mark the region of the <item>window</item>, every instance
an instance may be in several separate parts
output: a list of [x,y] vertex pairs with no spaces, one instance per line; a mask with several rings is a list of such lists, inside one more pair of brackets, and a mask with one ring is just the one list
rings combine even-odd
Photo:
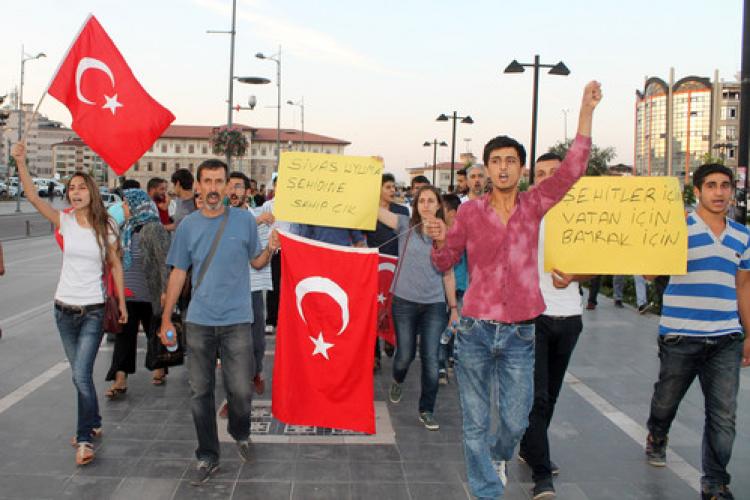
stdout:
[[162,172],[166,172],[167,168],[167,166],[166,162],[161,162],[161,170]]
[[208,150],[207,149],[207,145],[203,145],[202,148],[202,154],[205,155],[206,155]]
[[260,170],[261,170],[261,175],[264,176],[266,175],[266,166],[262,166]]
[[139,165],[137,161],[135,165],[134,164],[134,169],[135,171],[139,171]]
[[192,144],[191,143],[188,147],[188,152],[189,154],[193,154],[194,152],[194,145]]
[[162,144],[161,147],[161,151],[162,153],[166,153],[167,151],[167,146],[166,144]]
[[176,161],[174,169],[176,170],[180,169],[180,164],[181,163],[177,162]]
[[327,154],[331,154],[331,150],[330,149],[326,149],[325,152]]
[[194,164],[193,163],[189,163],[188,168],[191,173],[192,173],[194,168]]
[[256,155],[257,157],[257,148],[252,148],[251,156],[255,157]]
[[727,153],[728,158],[733,159],[735,158],[735,149],[733,148],[729,148],[728,151],[728,155]]
[[261,156],[266,156],[266,148],[264,147],[262,147],[260,151],[261,151]]
[[147,170],[150,172],[154,171],[153,170],[153,166],[152,162],[148,162],[147,165]]
[[174,146],[175,153],[180,154],[181,152],[181,146],[179,144]]

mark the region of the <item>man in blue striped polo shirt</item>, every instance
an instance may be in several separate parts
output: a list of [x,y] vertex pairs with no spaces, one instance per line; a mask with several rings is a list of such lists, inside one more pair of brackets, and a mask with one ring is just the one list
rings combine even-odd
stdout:
[[655,385],[648,424],[649,433],[646,445],[648,464],[665,467],[668,432],[682,398],[697,375],[704,395],[706,416],[702,450],[702,499],[707,500],[734,499],[728,487],[731,478],[726,469],[731,456],[735,433],[735,422],[740,366],[750,366],[750,341],[745,340],[742,324],[750,323],[750,233],[746,227],[725,217],[732,194],[733,172],[723,165],[707,164],[698,168],[693,174],[694,190],[698,203],[696,211],[687,217],[688,233],[688,253],[687,274],[672,276],[664,295],[658,342],[660,362],[659,378]]

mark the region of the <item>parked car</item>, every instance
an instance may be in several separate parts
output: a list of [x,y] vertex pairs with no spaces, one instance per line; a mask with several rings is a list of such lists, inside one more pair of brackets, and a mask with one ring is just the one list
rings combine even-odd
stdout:
[[7,184],[3,182],[0,182],[0,196],[8,196],[9,192]]
[[102,193],[101,196],[104,204],[106,208],[109,208],[111,205],[122,202],[120,196],[114,193]]

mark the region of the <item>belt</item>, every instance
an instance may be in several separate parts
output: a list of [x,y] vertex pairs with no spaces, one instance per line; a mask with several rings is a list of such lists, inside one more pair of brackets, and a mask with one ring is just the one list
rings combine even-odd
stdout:
[[85,305],[81,306],[73,305],[66,304],[55,300],[54,305],[55,309],[62,312],[72,314],[77,314],[82,316],[89,312],[97,310],[104,308],[104,303]]
[[497,326],[502,326],[525,325],[530,325],[534,324],[534,319],[525,320],[516,322],[504,322],[492,320],[488,320],[482,319],[484,320],[478,320]]

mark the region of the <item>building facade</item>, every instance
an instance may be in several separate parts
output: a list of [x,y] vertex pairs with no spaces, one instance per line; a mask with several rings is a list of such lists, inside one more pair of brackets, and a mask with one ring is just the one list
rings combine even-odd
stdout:
[[112,183],[111,181],[116,180],[116,175],[97,154],[90,149],[79,137],[54,144],[50,147],[51,155],[54,166],[53,175],[57,176],[61,179],[67,179],[76,172],[84,172],[93,176],[97,183],[102,184]]
[[695,76],[685,77],[671,84],[657,77],[647,78],[642,91],[636,91],[635,115],[634,170],[635,175],[676,176],[684,183],[691,183],[692,172],[703,163],[707,156],[721,157],[730,168],[736,169],[737,139],[739,124],[739,84],[735,82],[720,82],[716,73],[713,82],[708,78]]
[[[27,160],[30,171],[33,176],[52,178],[55,172],[52,150],[53,145],[64,141],[78,138],[74,131],[66,127],[61,123],[48,119],[45,115],[38,114],[35,118],[29,129],[27,140]],[[19,113],[17,109],[9,110],[9,116],[4,127],[0,131],[0,163],[3,167],[0,172],[4,178],[7,174],[7,167],[10,157],[10,146],[18,140],[18,125]],[[23,120],[29,120],[33,114],[33,108],[31,104],[24,104]],[[26,122],[22,121],[22,134],[25,130]]]
[[[202,161],[218,156],[213,153],[210,140],[212,133],[218,127],[197,125],[171,125],[145,154],[126,174],[127,178],[138,180],[143,187],[151,177],[161,177],[168,180],[174,171],[181,168],[186,168],[194,173]],[[234,124],[241,129],[248,141],[248,148],[245,156],[232,158],[232,169],[241,171],[261,184],[270,186],[272,174],[276,171],[276,128],[252,128],[244,125]],[[335,154],[344,154],[348,141],[306,132],[302,135],[299,130],[281,129],[281,152],[291,150]]]
[[[421,175],[425,176],[432,184],[445,193],[450,192],[451,161],[436,163],[434,169],[432,164],[425,163],[424,166],[408,168],[406,169],[409,176],[409,184],[414,177]],[[461,153],[454,164],[454,183],[456,183],[456,177],[458,171],[465,168],[469,165],[477,164],[477,158],[471,153]],[[434,182],[433,179],[433,170],[434,170]]]

